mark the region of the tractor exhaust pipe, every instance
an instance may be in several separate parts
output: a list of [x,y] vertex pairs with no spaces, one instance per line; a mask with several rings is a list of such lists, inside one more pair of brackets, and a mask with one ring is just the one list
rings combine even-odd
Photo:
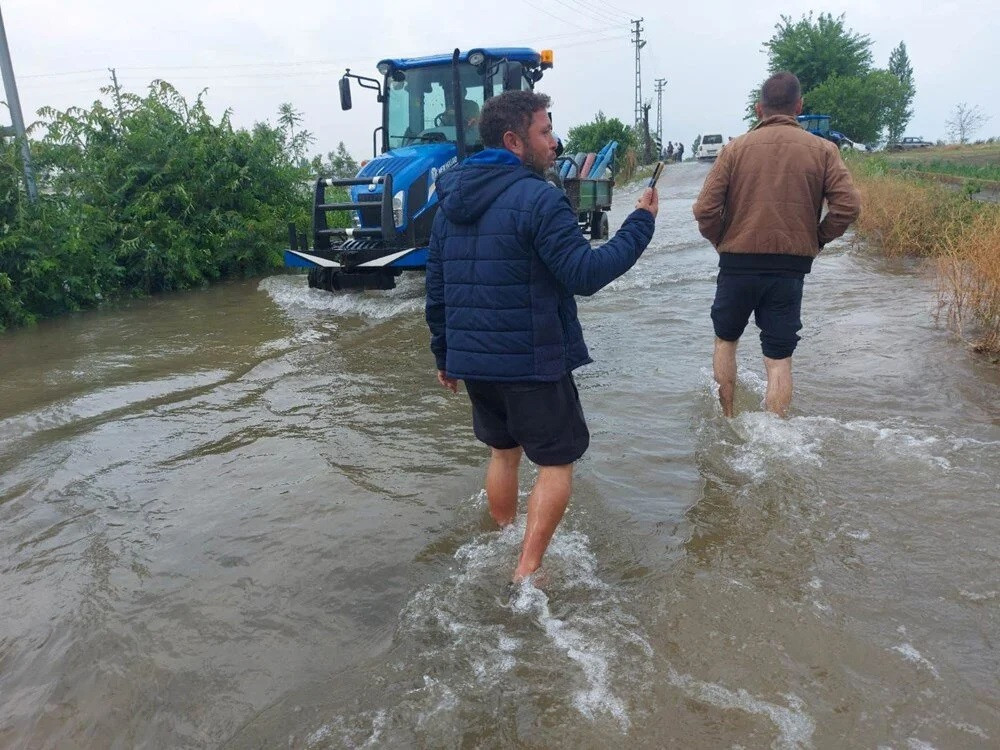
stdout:
[[460,55],[460,49],[455,48],[452,59],[453,73],[453,88],[456,134],[457,157],[459,162],[462,162],[466,157],[465,120],[463,112],[463,97],[461,92],[460,71],[459,65]]

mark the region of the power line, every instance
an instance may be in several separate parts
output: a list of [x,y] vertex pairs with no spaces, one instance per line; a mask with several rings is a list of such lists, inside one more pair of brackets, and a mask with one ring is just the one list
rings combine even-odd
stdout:
[[625,16],[616,16],[597,6],[587,6],[580,0],[553,0],[572,11],[590,14],[591,18],[599,22],[610,23],[616,24],[625,22]]
[[523,4],[535,11],[539,11],[564,24],[568,24],[585,31],[596,31],[599,29],[590,29],[570,20],[550,12],[544,8],[534,4],[525,0],[521,0]]

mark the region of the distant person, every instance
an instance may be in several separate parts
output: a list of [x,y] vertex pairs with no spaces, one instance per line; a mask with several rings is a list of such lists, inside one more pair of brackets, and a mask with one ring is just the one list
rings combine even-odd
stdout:
[[525,537],[513,577],[518,582],[535,572],[565,511],[571,494],[573,464],[588,449],[590,436],[571,371],[591,361],[578,319],[574,295],[592,295],[633,266],[652,238],[658,202],[656,189],[646,189],[612,240],[594,249],[579,229],[578,218],[565,195],[541,178],[555,160],[556,144],[548,114],[549,96],[528,91],[508,91],[487,101],[479,125],[486,149],[443,174],[436,183],[441,207],[433,223],[426,270],[426,315],[440,384],[456,393],[459,380],[464,380],[472,408],[473,431],[492,450],[484,484],[491,516],[502,527],[515,521],[518,497],[518,467],[523,453],[540,468],[528,501]]
[[672,142],[668,142],[668,145],[666,151],[666,161],[673,161],[674,147]]
[[[767,377],[765,408],[784,418],[792,398],[792,355],[799,339],[801,302],[805,274],[810,271],[813,260],[827,243],[843,234],[860,212],[860,198],[836,146],[801,129],[795,117],[802,112],[801,84],[791,72],[778,72],[765,82],[755,109],[760,122],[752,131],[733,140],[723,149],[709,173],[693,209],[701,234],[715,246],[720,256],[717,288],[711,314],[716,334],[713,367],[724,415],[733,416],[737,345],[752,312],[759,329]],[[824,219],[819,220],[824,199],[829,209]]]
[[683,158],[684,147],[682,143],[678,143],[676,150],[676,162],[682,162]]

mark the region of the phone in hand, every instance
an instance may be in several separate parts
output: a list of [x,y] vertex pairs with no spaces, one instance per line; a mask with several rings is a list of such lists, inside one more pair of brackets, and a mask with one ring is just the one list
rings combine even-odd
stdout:
[[662,161],[658,161],[655,166],[653,173],[648,184],[648,188],[655,188],[658,180],[662,172],[664,167],[664,163]]

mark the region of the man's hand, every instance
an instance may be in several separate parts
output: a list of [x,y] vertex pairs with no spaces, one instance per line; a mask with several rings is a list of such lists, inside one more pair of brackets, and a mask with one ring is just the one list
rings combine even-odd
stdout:
[[644,209],[650,212],[656,218],[658,211],[658,193],[656,189],[646,187],[636,204],[636,209]]
[[437,375],[438,382],[444,387],[450,390],[454,393],[457,393],[459,381],[457,379],[448,377],[444,370],[438,370]]

